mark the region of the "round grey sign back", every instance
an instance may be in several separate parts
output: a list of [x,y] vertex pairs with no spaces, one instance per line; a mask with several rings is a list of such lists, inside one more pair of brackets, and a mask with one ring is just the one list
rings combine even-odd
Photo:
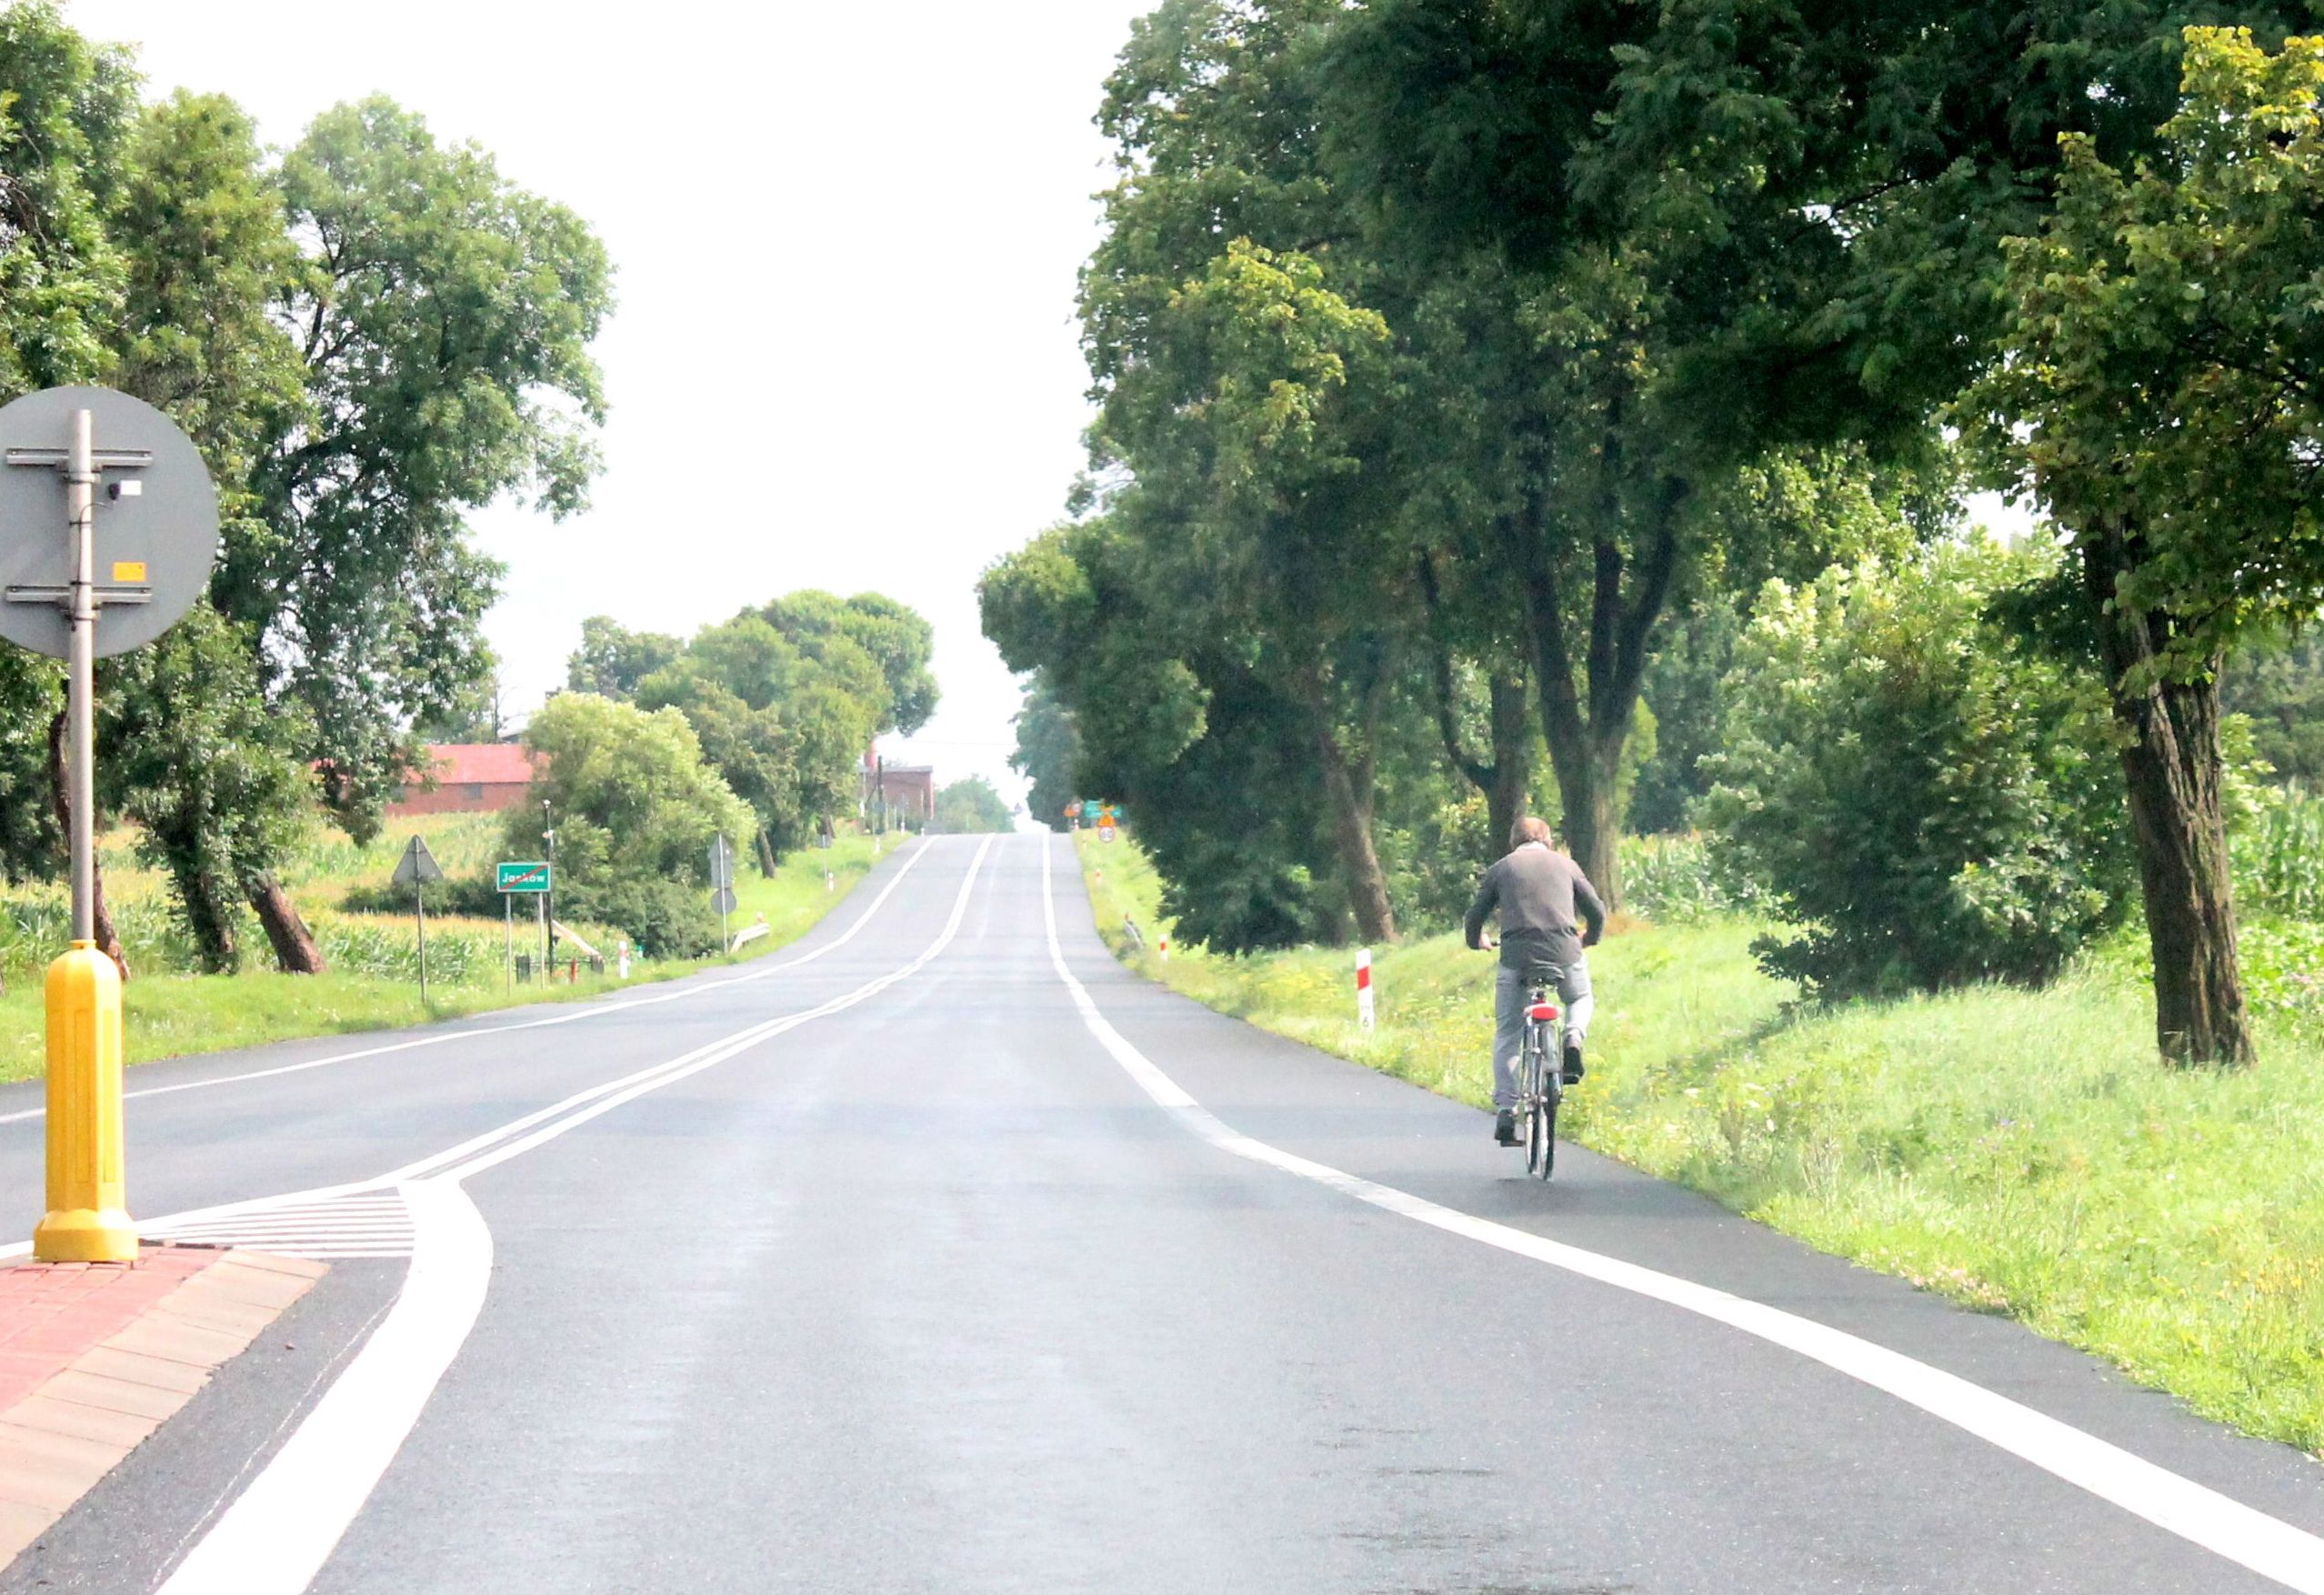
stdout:
[[126,394],[98,387],[58,387],[26,395],[0,408],[0,637],[44,654],[65,657],[69,645],[69,618],[55,597],[73,577],[63,455],[71,446],[75,411],[90,410],[97,477],[94,521],[95,579],[99,600],[95,651],[101,657],[125,652],[157,639],[197,601],[206,587],[218,541],[217,494],[193,442],[163,412]]

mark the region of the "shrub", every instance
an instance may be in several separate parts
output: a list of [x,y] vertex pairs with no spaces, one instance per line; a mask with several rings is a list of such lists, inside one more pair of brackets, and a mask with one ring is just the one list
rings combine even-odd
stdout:
[[699,958],[719,950],[719,923],[706,890],[666,879],[628,877],[586,892],[586,913],[590,919],[614,926],[626,932],[644,955],[656,959]]
[[1768,888],[1770,908],[1798,933],[1758,946],[1764,966],[1824,997],[1943,987],[1984,978],[2041,982],[2120,915],[2129,878],[2109,721],[2097,683],[2071,664],[2037,655],[1984,619],[1994,593],[2038,578],[2045,559],[1978,542],[1943,545],[1898,567],[1868,562],[1796,590],[1772,584],[1738,648],[1727,750],[1705,759],[1715,783],[1697,817],[1735,866]]

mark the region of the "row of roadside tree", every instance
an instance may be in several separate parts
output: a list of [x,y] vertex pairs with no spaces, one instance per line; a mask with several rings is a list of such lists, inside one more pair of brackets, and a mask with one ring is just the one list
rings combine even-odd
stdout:
[[[1133,29],[1099,110],[1118,168],[1080,301],[1097,417],[1068,517],[985,576],[986,630],[1034,683],[1019,734],[1039,813],[1078,788],[1131,803],[1185,935],[1228,949],[1396,932],[1399,912],[1439,913],[1519,811],[1547,806],[1588,874],[1618,902],[1625,823],[1709,824],[1799,934],[1788,969],[1831,989],[2047,974],[2133,902],[2145,912],[2162,1051],[2183,1061],[2250,1058],[2227,840],[2239,767],[2223,680],[2269,709],[2314,692],[2314,660],[2282,642],[2324,607],[2316,264],[2324,255],[2324,49],[2295,6],[1752,5],[1479,6],[1440,0],[1167,0]],[[2015,496],[2044,518],[2011,550],[1963,530],[1963,496],[1980,486]]]

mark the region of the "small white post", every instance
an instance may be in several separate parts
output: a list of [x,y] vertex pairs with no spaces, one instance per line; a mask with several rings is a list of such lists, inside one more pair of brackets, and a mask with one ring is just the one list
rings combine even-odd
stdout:
[[1375,1027],[1375,1003],[1372,978],[1371,953],[1368,948],[1357,949],[1356,969],[1358,1023],[1368,1031]]

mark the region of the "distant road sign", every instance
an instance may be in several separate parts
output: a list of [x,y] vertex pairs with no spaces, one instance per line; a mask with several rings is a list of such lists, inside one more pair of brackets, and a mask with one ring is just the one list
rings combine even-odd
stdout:
[[733,878],[733,857],[731,848],[722,833],[715,838],[709,850],[710,883],[714,888],[731,888]]
[[195,446],[165,415],[139,399],[104,387],[57,387],[27,394],[0,409],[0,637],[59,658],[67,654],[71,630],[65,607],[75,570],[65,467],[76,411],[89,411],[96,476],[93,519],[96,657],[113,656],[155,641],[190,608],[206,588],[219,537],[216,493]]
[[496,865],[496,889],[503,894],[546,894],[551,888],[551,866],[544,861],[523,861],[519,862],[501,862]]
[[443,879],[441,869],[434,859],[423,838],[416,836],[412,837],[393,874],[393,884],[416,887]]
[[715,892],[713,906],[715,910],[722,915],[731,914],[736,907],[736,898],[730,886],[722,886]]

